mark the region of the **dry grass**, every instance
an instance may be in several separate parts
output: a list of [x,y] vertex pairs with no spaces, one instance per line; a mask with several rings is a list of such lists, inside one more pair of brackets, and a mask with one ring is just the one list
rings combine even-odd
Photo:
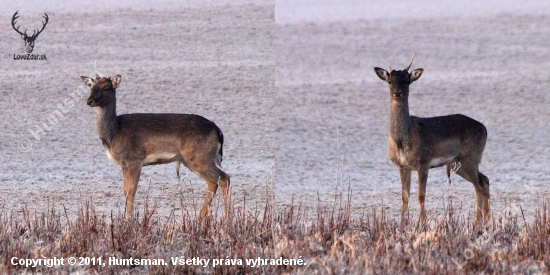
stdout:
[[[93,274],[196,274],[283,274],[287,273],[308,274],[468,274],[484,272],[490,274],[546,274],[550,263],[550,222],[546,220],[549,212],[544,201],[531,223],[523,223],[524,217],[504,214],[483,227],[475,227],[468,217],[456,210],[451,202],[447,203],[443,215],[430,217],[426,226],[421,227],[413,217],[407,224],[401,224],[398,217],[390,217],[382,211],[373,210],[356,218],[350,215],[351,191],[346,200],[339,199],[331,206],[318,206],[315,214],[310,218],[298,204],[281,210],[274,209],[272,200],[256,210],[246,205],[232,211],[232,216],[227,220],[217,217],[208,218],[198,222],[185,211],[162,218],[155,214],[155,208],[146,205],[130,220],[121,215],[107,216],[96,213],[92,202],[85,202],[72,219],[62,205],[60,211],[52,207],[43,213],[31,213],[25,208],[18,214],[2,211],[0,215],[0,273],[73,273],[78,271]],[[104,263],[111,255],[118,258],[151,259],[163,258],[169,264],[160,266],[76,266],[48,267],[42,266],[26,268],[10,264],[12,257],[27,259],[62,257],[102,257]],[[245,259],[259,258],[304,259],[305,265],[264,265],[257,267],[246,265]],[[209,267],[172,265],[169,258],[179,256],[211,259]],[[242,265],[220,265],[212,267],[212,259],[214,259],[242,259]]]

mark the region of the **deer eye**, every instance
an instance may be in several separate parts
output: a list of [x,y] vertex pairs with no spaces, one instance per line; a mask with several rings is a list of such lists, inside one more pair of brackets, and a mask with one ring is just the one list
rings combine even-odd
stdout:
[[388,80],[388,84],[390,84],[391,86],[392,82]]

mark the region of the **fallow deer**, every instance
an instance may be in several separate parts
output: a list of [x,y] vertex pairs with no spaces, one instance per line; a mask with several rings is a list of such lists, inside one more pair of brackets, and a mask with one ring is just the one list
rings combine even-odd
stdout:
[[228,214],[228,202],[230,178],[221,168],[224,141],[222,131],[212,122],[201,116],[192,114],[154,113],[140,113],[116,115],[116,90],[121,82],[121,76],[117,75],[113,77],[99,77],[96,70],[96,78],[81,76],[82,81],[92,90],[87,102],[87,106],[98,107],[96,129],[108,157],[112,161],[122,167],[124,193],[126,197],[126,211],[128,215],[132,212],[135,195],[141,172],[143,166],[177,162],[177,174],[181,163],[206,181],[208,186],[208,190],[197,219],[208,215],[212,198],[220,185],[223,194],[225,214],[226,218]]
[[390,68],[390,72],[378,67],[373,68],[378,77],[389,84],[390,92],[389,151],[389,156],[392,162],[398,167],[402,185],[402,220],[407,212],[410,190],[411,170],[417,171],[419,188],[418,195],[421,211],[421,222],[425,222],[426,214],[424,205],[429,168],[447,166],[447,177],[450,177],[452,163],[460,163],[459,169],[454,171],[459,175],[474,185],[476,193],[476,223],[481,221],[481,209],[483,209],[485,218],[489,218],[489,179],[478,170],[481,161],[487,137],[486,127],[482,123],[461,114],[424,118],[409,116],[409,106],[408,101],[410,84],[419,79],[423,72],[421,68],[408,72],[414,59],[414,54],[409,64],[404,70],[394,70]]

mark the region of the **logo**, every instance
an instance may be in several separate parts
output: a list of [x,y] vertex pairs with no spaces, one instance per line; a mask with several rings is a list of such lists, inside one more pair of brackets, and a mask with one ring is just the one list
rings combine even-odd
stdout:
[[40,30],[37,29],[33,30],[33,34],[29,36],[27,33],[27,28],[23,33],[18,29],[22,26],[16,26],[17,22],[16,21],[19,17],[17,10],[12,17],[11,24],[13,28],[21,37],[25,43],[25,48],[28,54],[26,55],[14,55],[14,60],[47,60],[45,55],[37,55],[31,54],[33,51],[35,45],[35,41],[45,28],[48,22],[49,18],[46,12],[43,18],[46,20],[42,22],[43,26]]

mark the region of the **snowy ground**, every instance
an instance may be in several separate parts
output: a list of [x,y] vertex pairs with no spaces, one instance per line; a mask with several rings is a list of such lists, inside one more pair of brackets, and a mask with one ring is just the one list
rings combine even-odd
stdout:
[[[482,122],[488,127],[489,136],[480,170],[491,179],[492,210],[500,211],[511,205],[514,211],[520,205],[531,217],[534,209],[550,191],[550,127],[547,122],[550,117],[548,88],[550,81],[550,4],[539,1],[525,1],[519,6],[513,1],[490,1],[481,6],[474,1],[445,1],[435,5],[430,1],[275,1],[223,1],[161,1],[154,4],[142,1],[111,2],[102,0],[80,2],[30,1],[23,5],[0,2],[1,22],[8,22],[17,9],[20,13],[19,23],[26,28],[39,28],[43,11],[48,13],[51,21],[36,42],[34,54],[47,54],[48,61],[13,61],[13,54],[24,54],[23,41],[7,23],[0,30],[1,74],[0,121],[0,206],[18,211],[25,205],[31,209],[43,209],[49,203],[71,207],[90,197],[104,211],[123,209],[121,169],[107,159],[95,132],[95,111],[84,104],[87,93],[76,92],[82,85],[78,76],[93,74],[93,61],[97,59],[99,71],[107,75],[122,74],[122,84],[118,91],[118,113],[175,112],[200,114],[214,121],[224,131],[225,139],[223,168],[231,175],[234,200],[241,204],[244,198],[263,205],[274,177],[275,195],[281,205],[288,205],[292,198],[312,211],[318,200],[328,204],[350,186],[353,191],[352,210],[357,214],[383,205],[394,215],[401,204],[400,185],[397,170],[387,157],[387,142],[389,109],[388,88],[373,72],[373,66],[401,68],[416,54],[413,68],[424,67],[423,77],[411,86],[410,112],[418,117],[462,113]],[[174,164],[144,168],[136,200],[142,206],[148,197],[165,215],[173,208],[190,208],[201,201],[205,191],[205,182],[189,172],[177,181]],[[468,210],[473,210],[474,191],[471,184],[458,178],[448,188],[443,168],[430,170],[426,203],[428,210],[442,209],[442,198],[451,195]],[[67,111],[58,122],[52,124],[47,118],[63,110]],[[43,129],[38,141],[30,132],[39,128]],[[417,202],[412,199],[410,205],[416,212]]]
[[[21,6],[3,3],[1,16],[4,27],[0,29],[1,74],[0,121],[0,207],[19,211],[25,204],[31,210],[43,210],[47,204],[64,205],[69,209],[87,199],[92,199],[102,212],[124,210],[121,169],[107,159],[95,130],[95,110],[85,105],[89,91],[80,92],[80,75],[92,76],[95,59],[102,74],[109,75],[122,74],[122,82],[118,91],[117,106],[119,114],[139,112],[170,112],[199,114],[214,121],[222,130],[225,136],[223,168],[231,177],[233,199],[239,204],[245,198],[264,206],[266,193],[271,186],[274,163],[274,122],[272,114],[274,91],[273,35],[274,5],[268,1],[240,1],[229,4],[221,1],[165,1],[155,5],[137,1],[111,4],[112,0],[101,3],[83,2],[81,6],[55,1],[41,5],[31,2]],[[166,214],[173,208],[180,209],[184,207],[192,213],[192,206],[201,203],[207,189],[203,180],[185,169],[181,181],[176,178],[175,163],[144,167],[136,198],[140,211],[148,196],[150,205],[157,203],[159,211]],[[46,54],[48,61],[29,61],[13,60],[13,54],[25,54],[23,41],[8,24],[15,10],[19,10],[18,24],[30,29],[39,27],[43,11],[49,14],[49,23],[37,40],[33,54]],[[43,130],[35,137],[30,131],[37,133],[39,128]],[[51,115],[56,121],[48,121]]]
[[[275,188],[280,204],[290,204],[291,198],[313,210],[318,198],[328,205],[332,204],[335,194],[345,193],[349,185],[353,191],[352,206],[355,214],[385,205],[391,214],[398,214],[401,202],[401,186],[397,169],[387,157],[389,106],[388,86],[375,75],[373,66],[403,69],[413,53],[417,56],[411,68],[425,68],[422,77],[412,85],[409,100],[411,114],[423,117],[462,113],[484,123],[488,130],[488,139],[480,170],[491,179],[492,210],[501,212],[507,207],[517,210],[520,206],[532,216],[534,206],[540,206],[542,197],[550,193],[550,124],[549,94],[550,74],[550,6],[539,1],[517,8],[512,1],[496,2],[477,10],[467,3],[433,7],[428,1],[396,1],[392,3],[377,1],[323,1],[316,4],[311,1],[278,1],[276,5],[276,32],[275,36],[277,105],[280,115],[276,121],[276,165]],[[472,212],[475,196],[472,184],[458,177],[448,190],[444,168],[431,169],[427,189],[426,208],[431,211],[442,208],[442,198],[452,195],[455,202]],[[412,201],[409,205],[418,213],[416,174],[413,172]]]

